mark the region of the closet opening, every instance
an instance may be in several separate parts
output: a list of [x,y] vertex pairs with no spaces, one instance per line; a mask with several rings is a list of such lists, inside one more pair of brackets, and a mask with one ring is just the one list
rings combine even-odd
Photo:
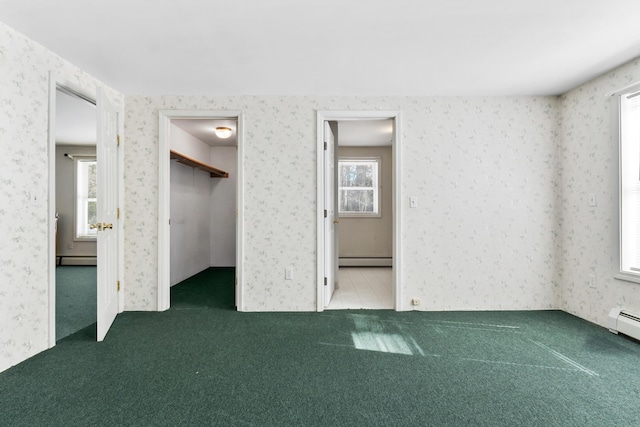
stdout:
[[200,289],[203,293],[197,302],[224,308],[239,308],[240,291],[239,287],[240,219],[239,213],[240,161],[241,121],[239,115],[208,114],[202,111],[192,112],[164,111],[161,115],[160,134],[161,176],[159,228],[159,310],[166,310],[178,301],[178,305],[195,302],[195,296],[187,295]]

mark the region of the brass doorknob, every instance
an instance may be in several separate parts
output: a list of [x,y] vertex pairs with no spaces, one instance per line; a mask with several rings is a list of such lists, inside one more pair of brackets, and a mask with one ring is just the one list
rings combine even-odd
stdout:
[[109,223],[110,224],[103,223],[103,228],[106,229],[113,229],[113,224]]
[[101,223],[97,223],[95,224],[89,224],[90,229],[97,229],[97,231],[102,231],[103,229],[103,224]]
[[340,220],[338,217],[336,220],[335,218],[333,222],[336,224],[340,222]]

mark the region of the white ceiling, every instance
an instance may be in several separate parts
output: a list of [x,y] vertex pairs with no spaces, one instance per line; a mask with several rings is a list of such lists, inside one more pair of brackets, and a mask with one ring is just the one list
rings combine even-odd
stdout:
[[393,119],[385,119],[383,120],[364,120],[338,121],[338,144],[341,146],[392,146]]
[[[170,122],[201,141],[206,143],[211,146],[233,146],[237,145],[237,125],[236,120],[222,119],[172,119]],[[232,129],[232,134],[229,138],[223,139],[216,136],[214,131],[216,127],[227,127]]]
[[237,0],[109,0],[0,0],[0,20],[40,43],[125,94],[270,95],[535,95],[560,94],[640,54],[640,0],[352,0]]

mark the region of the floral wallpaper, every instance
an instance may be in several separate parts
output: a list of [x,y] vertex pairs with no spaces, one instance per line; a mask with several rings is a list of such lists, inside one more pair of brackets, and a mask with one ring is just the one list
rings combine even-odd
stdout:
[[[562,237],[562,299],[560,307],[568,312],[603,326],[607,326],[607,315],[613,307],[622,307],[640,313],[640,284],[614,279],[613,275],[619,272],[618,248],[618,143],[615,129],[617,125],[615,97],[605,96],[640,80],[640,58],[629,63],[571,91],[562,97],[562,129],[561,133],[562,219],[560,230]],[[597,207],[589,207],[589,194],[596,194]],[[596,275],[596,288],[589,287],[589,275]]]
[[[157,203],[157,147],[158,111],[164,109],[230,109],[243,111],[245,128],[244,293],[244,311],[314,311],[316,306],[316,110],[397,110],[401,111],[402,163],[402,309],[412,309],[410,298],[421,298],[421,310],[484,309],[544,309],[557,307],[561,291],[558,275],[560,196],[558,153],[559,102],[556,97],[479,98],[384,97],[212,97],[178,96],[152,97],[133,96],[126,99],[126,193],[128,217],[125,223],[126,245],[126,310],[154,310],[156,306],[157,268],[157,238],[155,230]],[[284,269],[288,266],[295,267],[294,280],[284,280]],[[419,197],[419,208],[409,209],[408,196]]]
[[[49,321],[48,248],[48,125],[49,103],[49,72],[53,71],[66,80],[88,91],[95,91],[97,80],[0,22],[0,149],[3,154],[0,164],[0,250],[0,371],[5,369],[43,350],[48,347]],[[125,99],[118,93],[106,87],[109,97],[122,109]],[[30,202],[32,194],[38,200],[34,203]]]

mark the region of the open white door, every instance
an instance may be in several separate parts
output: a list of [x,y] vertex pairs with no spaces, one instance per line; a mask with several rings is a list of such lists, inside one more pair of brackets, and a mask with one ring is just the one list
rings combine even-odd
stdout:
[[118,116],[116,110],[99,87],[97,94],[97,101],[96,105],[98,130],[97,135],[96,155],[97,165],[97,223],[91,226],[98,229],[97,238],[97,341],[103,341],[118,312],[118,228],[117,222],[118,186]]
[[327,120],[324,124],[325,151],[324,152],[324,194],[325,216],[324,239],[325,237],[325,261],[324,270],[325,274],[324,305],[326,308],[329,304],[335,288],[337,264],[336,261],[337,257],[335,241],[336,236],[335,232],[335,228],[339,220],[337,216],[335,186],[335,177],[336,173],[335,166],[335,138]]

